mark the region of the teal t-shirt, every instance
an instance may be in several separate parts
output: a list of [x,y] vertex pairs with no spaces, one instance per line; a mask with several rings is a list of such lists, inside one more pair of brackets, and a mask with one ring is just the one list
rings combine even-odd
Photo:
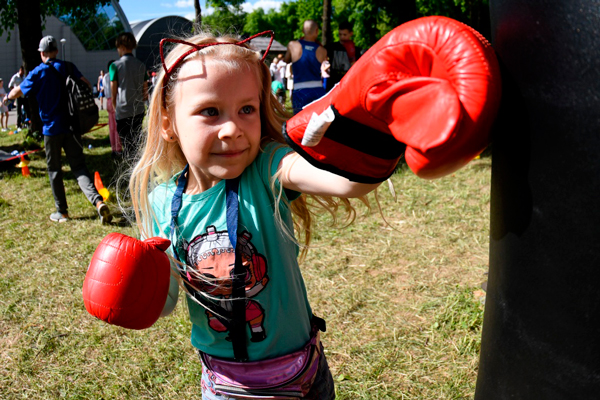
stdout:
[[[288,147],[273,143],[266,146],[241,176],[238,192],[239,206],[238,239],[247,271],[246,280],[246,305],[247,347],[250,360],[267,359],[290,353],[299,349],[309,340],[311,312],[304,283],[297,260],[298,244],[283,232],[274,218],[275,202],[270,182],[282,158],[292,150]],[[227,299],[230,292],[229,283],[235,257],[226,229],[226,198],[225,181],[221,181],[213,187],[199,194],[193,195],[183,194],[181,210],[178,215],[177,251],[179,259],[186,262],[187,267],[199,271],[205,276],[218,279],[215,284],[202,286],[203,290],[216,298],[222,307],[230,309],[230,303]],[[210,312],[188,297],[188,304],[192,326],[191,343],[203,352],[219,357],[233,358],[232,344],[228,339],[227,327]],[[170,237],[170,214],[171,202],[176,186],[176,176],[167,183],[159,186],[149,195],[160,226],[155,226],[154,236]],[[289,232],[293,232],[291,212],[282,200],[278,206]],[[297,192],[284,191],[283,198],[291,201],[299,196]],[[199,287],[200,281],[192,281]]]

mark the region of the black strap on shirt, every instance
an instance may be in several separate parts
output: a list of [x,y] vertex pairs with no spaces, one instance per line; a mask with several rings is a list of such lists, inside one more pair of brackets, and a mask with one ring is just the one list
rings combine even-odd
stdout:
[[[246,302],[245,280],[246,272],[242,262],[241,252],[237,244],[237,234],[239,207],[238,189],[239,185],[239,177],[231,180],[226,180],[226,216],[228,235],[235,252],[235,259],[231,298],[232,311],[230,312],[211,301],[193,288],[187,277],[185,271],[178,267],[180,273],[190,294],[209,310],[214,311],[215,317],[229,329],[229,335],[231,339],[235,360],[239,362],[245,362],[249,360],[246,345],[246,320],[245,316]],[[187,165],[179,176],[177,186],[171,204],[171,218],[170,233],[174,256],[181,263],[177,253],[177,233],[178,229],[177,218],[182,205],[182,196],[187,184],[189,166]],[[192,268],[186,264],[185,268]]]

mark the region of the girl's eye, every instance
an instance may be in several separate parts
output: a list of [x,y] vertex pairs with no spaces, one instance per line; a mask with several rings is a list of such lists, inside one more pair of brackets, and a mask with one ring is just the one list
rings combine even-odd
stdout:
[[209,117],[213,117],[218,115],[218,110],[215,108],[206,108],[200,112],[201,115]]
[[242,106],[241,113],[244,114],[250,114],[255,111],[253,106],[244,106],[243,108]]

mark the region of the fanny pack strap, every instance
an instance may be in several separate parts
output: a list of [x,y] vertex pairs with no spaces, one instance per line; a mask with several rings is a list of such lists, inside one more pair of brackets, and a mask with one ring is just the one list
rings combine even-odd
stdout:
[[[189,284],[185,272],[178,268],[188,290],[196,300],[209,310],[216,310],[222,317],[216,316],[223,324],[229,328],[229,335],[231,339],[235,360],[239,362],[248,362],[248,355],[246,345],[246,333],[245,310],[246,306],[245,273],[240,252],[237,243],[237,234],[239,207],[238,190],[240,177],[230,180],[226,180],[226,216],[228,235],[235,252],[235,260],[232,287],[232,313],[205,298],[201,294],[197,294],[193,287]],[[188,164],[179,176],[177,186],[171,204],[171,213],[170,236],[174,256],[177,261],[182,262],[179,258],[176,250],[177,242],[176,238],[178,229],[177,218],[182,205],[182,196],[187,183]]]

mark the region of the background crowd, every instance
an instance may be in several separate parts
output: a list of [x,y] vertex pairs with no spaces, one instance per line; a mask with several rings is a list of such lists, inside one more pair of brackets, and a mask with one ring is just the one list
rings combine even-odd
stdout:
[[321,97],[338,83],[364,51],[358,49],[352,39],[353,33],[352,25],[347,22],[340,23],[338,32],[339,40],[326,47],[322,46],[319,41],[320,28],[317,22],[313,20],[305,20],[302,25],[303,35],[300,39],[289,42],[285,56],[281,53],[274,57],[270,65],[270,69],[272,81],[272,91],[280,103],[285,105],[289,95],[294,113],[298,112],[307,104]]
[[[39,45],[41,63],[28,73],[21,67],[11,78],[6,89],[0,76],[0,130],[7,133],[9,111],[15,109],[17,117],[15,133],[29,127],[32,111],[26,96],[34,96],[40,109],[32,112],[39,113],[43,126],[44,147],[50,183],[55,202],[56,211],[50,214],[50,220],[57,222],[69,221],[69,215],[62,174],[61,154],[63,150],[82,190],[91,204],[95,206],[102,223],[110,223],[112,216],[106,204],[100,195],[86,166],[81,140],[70,125],[66,113],[66,97],[64,80],[69,75],[93,88],[100,111],[106,108],[108,115],[109,136],[114,162],[131,161],[135,155],[148,103],[148,95],[156,78],[156,72],[149,73],[143,63],[132,54],[138,43],[132,33],[126,31],[117,37],[115,45],[119,58],[109,61],[105,68],[100,69],[93,86],[81,73],[74,64],[60,59],[57,41],[52,35],[42,38]],[[339,41],[332,43],[326,48],[319,43],[319,24],[310,18],[302,23],[303,37],[289,42],[286,53],[275,55],[270,63],[273,94],[281,104],[295,114],[307,104],[321,97],[339,81],[362,53],[354,44],[352,26],[346,22],[340,22],[338,31]]]

